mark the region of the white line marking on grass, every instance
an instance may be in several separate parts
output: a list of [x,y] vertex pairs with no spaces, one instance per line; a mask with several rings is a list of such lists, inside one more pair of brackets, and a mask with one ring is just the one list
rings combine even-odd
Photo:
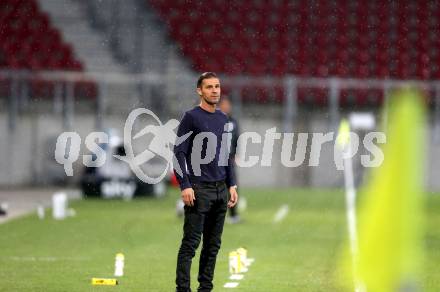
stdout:
[[247,261],[247,265],[249,266],[256,260],[253,258],[247,258],[246,261]]
[[53,257],[49,256],[45,257],[25,256],[26,257],[20,256],[12,256],[8,259],[15,261],[23,261],[21,262],[32,261],[50,262],[61,261],[86,261],[90,260],[90,258],[80,257]]
[[225,284],[224,287],[225,288],[235,288],[240,284],[237,282],[229,282]]
[[286,204],[285,204],[281,206],[276,213],[273,220],[274,223],[278,223],[282,221],[287,215],[289,211],[289,206]]
[[[244,275],[242,274],[231,274],[229,278],[229,280],[235,281],[239,281],[244,279]],[[234,288],[238,287],[239,283],[240,282],[226,282],[223,287],[226,288]],[[248,266],[248,267],[256,260],[253,258],[249,258],[247,259],[246,260],[246,266]],[[243,269],[241,272],[243,273],[248,271],[248,268],[243,267]]]
[[244,275],[240,274],[232,274],[229,279],[232,280],[242,280],[244,277]]

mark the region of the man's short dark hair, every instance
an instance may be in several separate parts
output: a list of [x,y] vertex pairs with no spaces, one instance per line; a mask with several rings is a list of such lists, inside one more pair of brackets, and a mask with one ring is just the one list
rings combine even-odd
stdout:
[[211,72],[205,72],[203,73],[199,76],[199,77],[197,81],[197,88],[200,88],[202,83],[204,79],[217,78],[218,78],[216,74],[217,73]]

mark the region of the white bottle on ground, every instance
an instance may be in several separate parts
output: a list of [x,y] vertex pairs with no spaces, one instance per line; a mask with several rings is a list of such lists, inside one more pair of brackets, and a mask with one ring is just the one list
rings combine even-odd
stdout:
[[122,253],[118,253],[117,255],[116,253],[115,264],[115,271],[114,276],[119,277],[123,276],[124,264],[124,256]]

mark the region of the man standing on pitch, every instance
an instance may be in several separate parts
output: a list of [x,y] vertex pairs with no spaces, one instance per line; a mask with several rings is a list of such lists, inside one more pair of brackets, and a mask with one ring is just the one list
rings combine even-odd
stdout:
[[[223,156],[229,157],[228,153],[221,155],[222,137],[227,130],[228,117],[215,107],[220,99],[220,81],[214,72],[206,72],[199,77],[197,83],[197,92],[200,97],[200,104],[184,114],[177,132],[177,136],[181,137],[190,132],[193,132],[185,141],[175,146],[174,151],[182,176],[175,169],[175,173],[180,185],[182,199],[185,205],[184,217],[183,237],[178,254],[176,274],[176,291],[191,291],[190,284],[190,275],[191,263],[203,235],[202,251],[200,257],[198,279],[200,285],[198,291],[211,291],[213,287],[213,281],[216,259],[221,243],[221,238],[227,209],[236,205],[238,198],[231,161],[222,164]],[[210,143],[204,139],[195,142],[202,142],[201,153],[191,153],[198,146],[193,144],[198,133],[212,133],[217,138],[215,143]],[[203,158],[209,154],[216,153],[210,162],[200,164],[191,160],[195,157]],[[193,168],[197,164],[198,172]],[[228,189],[230,195],[228,199]]]

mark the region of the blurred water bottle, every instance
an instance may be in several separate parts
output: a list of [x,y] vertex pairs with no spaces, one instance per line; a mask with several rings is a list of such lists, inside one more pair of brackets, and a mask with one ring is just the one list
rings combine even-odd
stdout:
[[45,215],[45,209],[43,205],[39,204],[37,207],[37,215],[40,220],[43,219],[44,219]]
[[118,253],[117,255],[116,253],[115,264],[115,271],[114,276],[119,277],[123,276],[124,264],[124,256],[122,253]]
[[61,193],[55,193],[52,198],[53,208],[53,218],[57,220],[60,220],[65,219],[66,215],[67,205],[67,196],[65,193],[59,192]]

